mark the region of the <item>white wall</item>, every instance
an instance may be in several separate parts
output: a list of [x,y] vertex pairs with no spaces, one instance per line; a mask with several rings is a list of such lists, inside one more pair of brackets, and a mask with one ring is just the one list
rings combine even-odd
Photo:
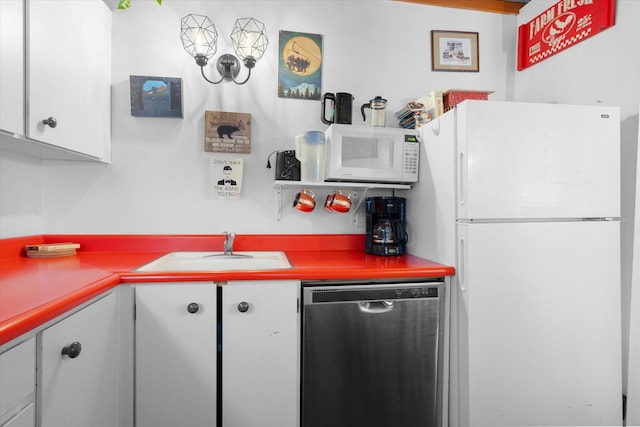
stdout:
[[[361,233],[351,222],[351,215],[333,214],[318,208],[311,214],[300,213],[291,207],[294,190],[283,191],[282,221],[276,222],[275,192],[272,187],[274,171],[265,168],[267,156],[274,150],[293,148],[294,135],[307,130],[323,130],[327,127],[320,120],[320,102],[277,98],[277,73],[278,31],[283,30],[323,34],[323,92],[347,91],[354,95],[354,123],[361,123],[359,106],[378,95],[388,99],[390,112],[434,89],[463,88],[495,91],[491,98],[502,100],[511,96],[515,45],[515,16],[466,11],[382,0],[368,1],[164,1],[161,7],[151,0],[134,0],[130,9],[113,13],[112,121],[113,163],[108,165],[47,161],[44,167],[44,230],[49,233],[219,233],[226,230],[246,233]],[[237,17],[252,16],[264,22],[267,27],[270,44],[264,58],[258,62],[248,83],[242,87],[229,83],[213,86],[204,81],[193,59],[184,52],[179,38],[180,18],[190,13],[209,15],[220,32],[218,54],[230,52],[228,35]],[[240,156],[244,159],[244,183],[240,200],[215,200],[210,189],[209,160],[216,155],[203,150],[204,110],[246,112],[252,114],[252,153]],[[129,75],[181,77],[183,81],[184,119],[137,118],[130,116]],[[430,51],[430,33],[432,29],[479,31],[481,73],[431,72]],[[322,200],[329,190],[316,191]],[[398,126],[392,114],[388,123]]]
[[[634,362],[629,362],[628,386],[627,397],[628,395],[627,406],[628,410],[627,417],[627,426],[640,426],[640,203],[636,203],[635,215],[634,240],[633,254],[632,279],[632,289],[630,299],[629,342],[629,360]],[[636,200],[640,200],[640,174],[636,174]],[[638,164],[640,164],[640,150],[638,150],[637,157]],[[638,143],[640,147],[640,131],[638,137]]]
[[[617,0],[616,25],[552,57],[516,74],[515,81],[516,92],[515,101],[550,102],[591,105],[596,104],[619,106],[621,110],[622,219],[621,228],[622,278],[623,349],[625,373],[624,389],[627,387],[626,368],[628,352],[631,285],[631,275],[633,260],[633,245],[636,165],[638,141],[638,125],[640,81],[640,51],[629,42],[638,38],[637,26],[640,21],[640,0]],[[557,2],[549,0],[534,0],[522,9],[517,20],[520,26]],[[635,388],[639,389],[640,377],[636,376],[628,379],[636,383]],[[640,372],[640,360],[629,361],[636,364],[635,372]]]
[[39,160],[10,152],[1,152],[0,159],[0,237],[7,237],[42,234],[43,215],[41,173],[42,169]]

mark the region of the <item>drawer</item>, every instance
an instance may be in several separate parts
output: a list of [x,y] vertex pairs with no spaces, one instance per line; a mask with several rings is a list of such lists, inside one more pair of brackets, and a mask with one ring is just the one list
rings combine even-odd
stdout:
[[35,427],[35,403],[31,403],[17,415],[8,422],[1,427]]
[[12,416],[16,414],[8,414],[9,411],[17,413],[34,400],[35,393],[36,355],[36,349],[35,338],[32,338],[0,354],[0,386],[0,422],[6,421],[5,416]]

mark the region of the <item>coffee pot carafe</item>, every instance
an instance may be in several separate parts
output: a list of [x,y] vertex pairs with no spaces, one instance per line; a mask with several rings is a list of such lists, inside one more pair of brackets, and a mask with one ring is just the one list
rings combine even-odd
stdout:
[[373,226],[372,235],[372,241],[376,244],[398,244],[406,241],[406,235],[403,224],[399,219],[385,218],[379,218]]
[[[329,125],[334,123],[341,124],[352,124],[352,109],[354,97],[349,93],[339,92],[337,93],[324,93],[321,99],[321,118],[322,122]],[[327,109],[327,102],[331,102],[331,108]],[[330,115],[328,118],[326,112],[330,111]]]
[[377,96],[371,100],[367,103],[362,105],[361,110],[362,116],[364,121],[366,121],[365,108],[371,109],[371,126],[378,127],[386,127],[386,112],[387,100],[382,98],[381,96]]
[[372,197],[366,199],[366,219],[365,252],[369,254],[388,256],[404,255],[406,252],[406,244],[408,240],[405,223],[406,221],[406,199],[398,197]]

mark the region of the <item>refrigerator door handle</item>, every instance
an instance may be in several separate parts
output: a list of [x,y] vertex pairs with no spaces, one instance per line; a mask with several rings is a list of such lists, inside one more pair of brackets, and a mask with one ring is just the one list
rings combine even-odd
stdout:
[[465,265],[466,261],[467,253],[466,243],[464,238],[459,238],[459,244],[458,265],[459,267],[456,272],[458,279],[460,290],[462,293],[466,293],[467,287],[464,275],[466,266]]
[[465,176],[466,166],[466,157],[464,152],[460,151],[458,155],[458,187],[459,203],[461,206],[465,206],[466,194]]

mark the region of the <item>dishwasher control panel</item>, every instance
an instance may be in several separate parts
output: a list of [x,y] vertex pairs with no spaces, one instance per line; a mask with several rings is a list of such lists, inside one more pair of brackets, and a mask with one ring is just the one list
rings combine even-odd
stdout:
[[321,303],[355,301],[383,301],[420,298],[439,298],[442,284],[436,283],[409,285],[407,284],[361,285],[355,286],[351,285],[341,286],[306,287],[304,293],[305,303]]

